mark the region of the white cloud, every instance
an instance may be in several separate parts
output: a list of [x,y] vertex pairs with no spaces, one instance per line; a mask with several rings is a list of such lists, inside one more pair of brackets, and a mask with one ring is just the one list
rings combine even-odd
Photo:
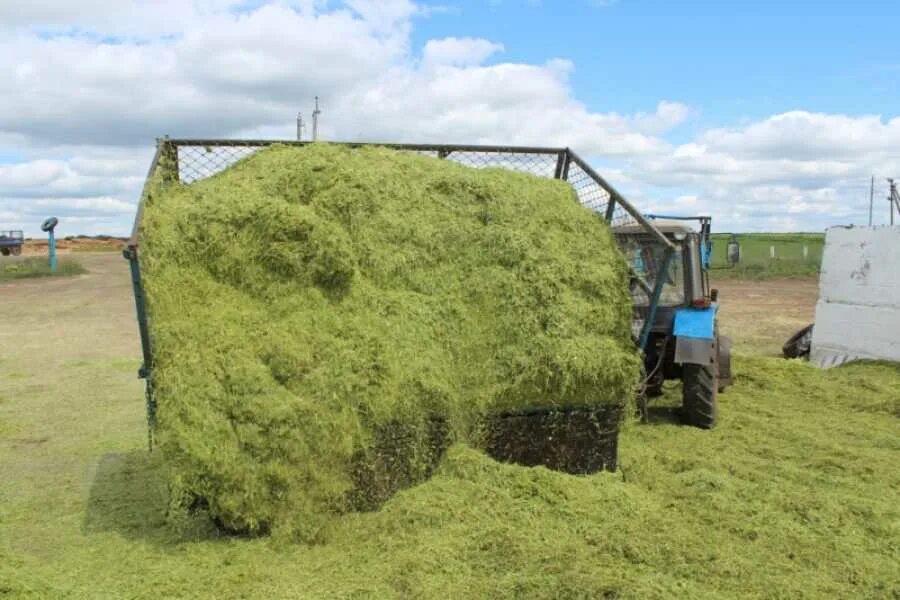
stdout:
[[479,65],[492,55],[503,51],[503,45],[479,38],[463,38],[450,37],[439,39],[429,40],[424,46],[422,62],[426,67],[434,67],[443,65],[461,67]]
[[49,0],[39,3],[0,3],[0,80],[10,82],[0,97],[0,163],[5,153],[26,157],[15,164],[0,164],[0,216],[20,224],[51,210],[69,209],[73,222],[89,226],[93,214],[105,229],[129,230],[126,208],[135,203],[156,137],[294,137],[294,115],[302,109],[308,121],[313,95],[323,99],[322,136],[328,139],[570,146],[583,155],[606,161],[602,170],[642,210],[661,212],[708,212],[727,228],[801,227],[810,229],[861,218],[856,201],[869,174],[900,172],[900,119],[793,111],[742,125],[702,131],[684,144],[667,141],[672,130],[690,120],[696,109],[663,98],[652,111],[598,112],[577,101],[569,82],[576,68],[570,60],[550,57],[541,64],[496,62],[504,48],[500,41],[452,36],[427,41],[421,51],[410,48],[414,20],[434,10],[405,0],[275,1],[267,3],[238,0],[86,0],[76,3]]

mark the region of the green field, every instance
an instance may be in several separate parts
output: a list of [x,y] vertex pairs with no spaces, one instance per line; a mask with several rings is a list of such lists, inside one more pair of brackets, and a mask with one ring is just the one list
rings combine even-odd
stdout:
[[[148,453],[141,382],[135,378],[139,354],[127,268],[120,256],[85,254],[86,276],[0,283],[4,305],[0,365],[0,598],[867,598],[898,598],[900,587],[900,368],[884,364],[857,365],[824,372],[803,363],[747,354],[736,359],[736,384],[721,397],[720,425],[710,432],[684,427],[676,420],[677,386],[652,408],[650,425],[627,422],[620,438],[620,471],[584,477],[500,464],[466,447],[454,446],[432,480],[394,496],[380,511],[338,517],[323,543],[308,545],[263,538],[236,538],[219,534],[202,511],[191,516],[167,512],[167,484],[158,453]],[[761,318],[750,314],[740,324],[723,322],[730,334],[740,337]],[[734,296],[731,307],[748,300]]]
[[[715,277],[743,277],[754,278],[802,276],[814,276],[818,274],[824,246],[824,234],[816,233],[793,233],[779,234],[769,233],[737,234],[737,239],[741,246],[741,263],[733,268],[728,265],[726,257],[727,246],[732,234],[712,234],[713,246],[711,264]],[[772,247],[775,255],[772,259]]]

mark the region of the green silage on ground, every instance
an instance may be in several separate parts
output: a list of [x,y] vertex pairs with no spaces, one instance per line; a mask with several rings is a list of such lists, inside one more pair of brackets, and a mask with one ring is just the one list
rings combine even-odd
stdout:
[[[668,390],[647,426],[629,420],[621,435],[622,470],[579,477],[542,469],[500,464],[467,447],[454,445],[432,479],[394,495],[379,511],[336,516],[330,540],[322,544],[283,544],[275,540],[222,537],[200,513],[175,526],[166,519],[166,480],[159,453],[147,454],[136,408],[137,391],[126,401],[112,395],[99,404],[87,393],[77,396],[72,408],[91,418],[84,421],[50,415],[61,439],[47,441],[48,450],[26,452],[16,441],[37,434],[45,423],[29,411],[37,396],[18,397],[32,382],[12,386],[5,415],[16,418],[17,432],[0,445],[9,487],[0,487],[0,587],[9,598],[129,597],[134,598],[448,598],[895,598],[900,592],[900,509],[896,501],[900,483],[900,421],[897,416],[900,370],[895,364],[855,364],[823,372],[801,361],[737,357],[735,386],[722,396],[721,424],[713,431],[703,431],[677,424],[669,411],[677,401],[677,389]],[[135,426],[122,433],[106,429],[101,417],[112,407]],[[120,372],[87,366],[90,385],[119,381]],[[82,379],[71,377],[51,383],[51,393]],[[12,367],[0,364],[0,378]]]
[[423,479],[433,470],[445,442],[465,441],[478,447],[485,413],[535,407],[619,404],[630,398],[640,367],[630,336],[631,303],[626,284],[626,267],[602,218],[580,206],[566,183],[498,169],[475,170],[444,160],[374,148],[357,149],[319,144],[302,148],[271,147],[213,177],[190,185],[156,182],[143,214],[141,257],[154,354],[153,385],[159,403],[157,434],[178,503],[203,498],[214,518],[231,528],[256,532],[273,529],[307,540],[325,540],[331,516],[359,506],[370,508],[398,488]]

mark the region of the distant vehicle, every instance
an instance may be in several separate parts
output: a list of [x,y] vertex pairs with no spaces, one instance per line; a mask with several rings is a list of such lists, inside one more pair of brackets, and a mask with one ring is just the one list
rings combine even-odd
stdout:
[[21,249],[24,242],[24,235],[22,230],[0,230],[0,254],[7,256],[11,255],[16,256],[21,254]]

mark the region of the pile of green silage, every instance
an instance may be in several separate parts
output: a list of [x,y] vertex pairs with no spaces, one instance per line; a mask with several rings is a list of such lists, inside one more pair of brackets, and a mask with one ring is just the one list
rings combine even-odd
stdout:
[[460,441],[479,446],[484,414],[532,407],[619,404],[630,396],[640,368],[629,331],[631,309],[624,262],[601,218],[580,206],[568,184],[499,169],[474,170],[443,160],[386,150],[317,144],[300,148],[274,146],[213,177],[188,185],[156,181],[143,216],[141,256],[154,355],[153,383],[158,405],[157,438],[166,460],[175,503],[203,499],[214,518],[230,528],[254,532],[276,530],[307,540],[323,539],[333,514],[376,505],[398,488],[428,477],[447,445]]

